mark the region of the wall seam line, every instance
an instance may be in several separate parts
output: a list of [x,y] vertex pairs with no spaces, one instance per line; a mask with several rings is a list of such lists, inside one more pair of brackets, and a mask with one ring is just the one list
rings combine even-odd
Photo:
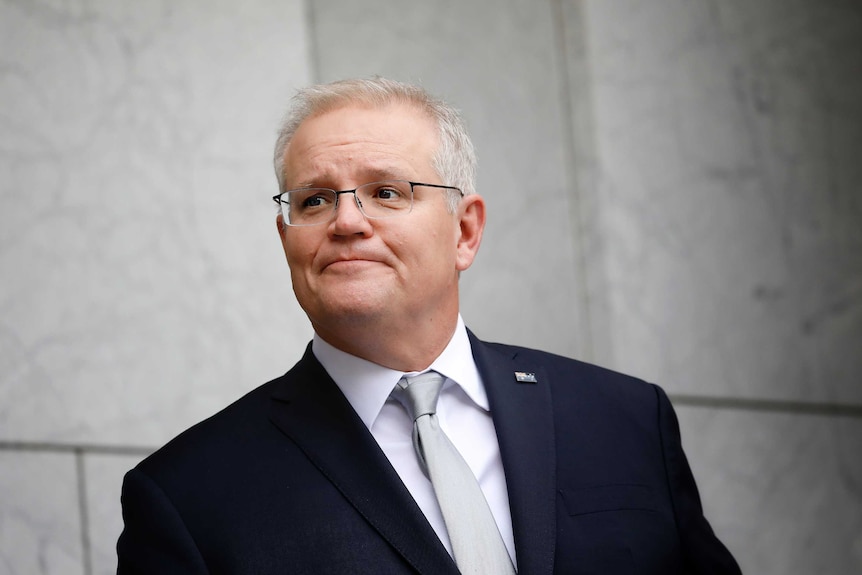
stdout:
[[84,575],[92,575],[92,563],[89,527],[89,516],[87,502],[87,491],[86,474],[84,458],[84,450],[80,448],[75,448],[74,450],[78,490],[78,500],[83,566]]
[[157,449],[153,447],[113,445],[65,443],[42,441],[11,440],[0,440],[0,451],[46,452],[71,454],[104,455],[143,457],[147,456]]
[[786,400],[690,395],[669,393],[669,398],[675,406],[718,409],[730,411],[744,411],[767,412],[781,414],[812,415],[838,417],[862,418],[862,405]]
[[569,216],[572,227],[572,247],[575,265],[576,282],[580,284],[577,293],[578,321],[577,332],[578,358],[588,362],[596,362],[595,346],[587,260],[585,249],[588,240],[584,224],[585,202],[578,172],[578,154],[575,131],[576,123],[576,114],[572,84],[573,80],[568,45],[568,31],[563,0],[551,0],[554,22],[555,46],[558,56],[557,63],[560,82],[559,96],[562,116],[564,120],[562,132],[565,176],[570,183],[572,192],[567,195],[569,206]]
[[305,0],[306,23],[307,27],[306,34],[307,39],[306,44],[308,52],[308,59],[310,66],[310,76],[312,84],[320,83],[321,73],[320,53],[319,46],[317,24],[316,13],[314,7],[314,0]]

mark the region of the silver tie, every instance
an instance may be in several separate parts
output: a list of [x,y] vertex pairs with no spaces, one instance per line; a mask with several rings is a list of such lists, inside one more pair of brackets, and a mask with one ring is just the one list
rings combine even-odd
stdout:
[[464,459],[441,429],[436,414],[436,405],[445,378],[434,371],[411,377],[405,377],[400,380],[398,386],[406,407],[414,420],[413,442],[422,470],[432,483],[452,545],[455,561],[460,571],[466,575],[502,575],[515,573],[514,567],[487,502],[475,477]]

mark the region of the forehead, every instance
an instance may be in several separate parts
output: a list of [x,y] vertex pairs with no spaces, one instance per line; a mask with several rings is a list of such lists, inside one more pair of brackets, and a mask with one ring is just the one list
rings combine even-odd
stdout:
[[322,179],[331,182],[339,178],[361,178],[367,174],[404,179],[429,177],[428,171],[433,169],[433,159],[438,147],[439,138],[436,124],[425,111],[414,104],[396,103],[378,107],[360,104],[348,104],[309,117],[299,126],[285,152],[285,175],[289,185],[323,184]]

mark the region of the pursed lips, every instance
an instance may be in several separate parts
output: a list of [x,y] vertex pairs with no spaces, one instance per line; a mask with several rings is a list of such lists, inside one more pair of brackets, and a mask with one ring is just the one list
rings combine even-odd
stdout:
[[353,256],[349,256],[347,257],[341,257],[332,259],[322,266],[321,271],[324,271],[330,268],[339,269],[353,269],[372,264],[381,264],[385,263],[376,258],[371,257]]

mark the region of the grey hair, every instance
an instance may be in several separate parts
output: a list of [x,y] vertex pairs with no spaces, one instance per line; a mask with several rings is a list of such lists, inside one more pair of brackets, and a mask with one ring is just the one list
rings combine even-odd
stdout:
[[[284,157],[289,144],[302,122],[311,117],[352,104],[361,104],[379,108],[394,104],[409,104],[426,113],[437,125],[439,137],[438,147],[432,160],[434,169],[445,185],[457,186],[465,195],[475,193],[476,157],[473,145],[458,111],[445,102],[432,96],[421,87],[379,77],[367,79],[349,79],[326,84],[313,85],[299,90],[293,98],[280,126],[274,152],[274,165],[280,191],[285,192],[285,175]],[[460,196],[453,191],[449,196],[450,211],[455,211]]]

